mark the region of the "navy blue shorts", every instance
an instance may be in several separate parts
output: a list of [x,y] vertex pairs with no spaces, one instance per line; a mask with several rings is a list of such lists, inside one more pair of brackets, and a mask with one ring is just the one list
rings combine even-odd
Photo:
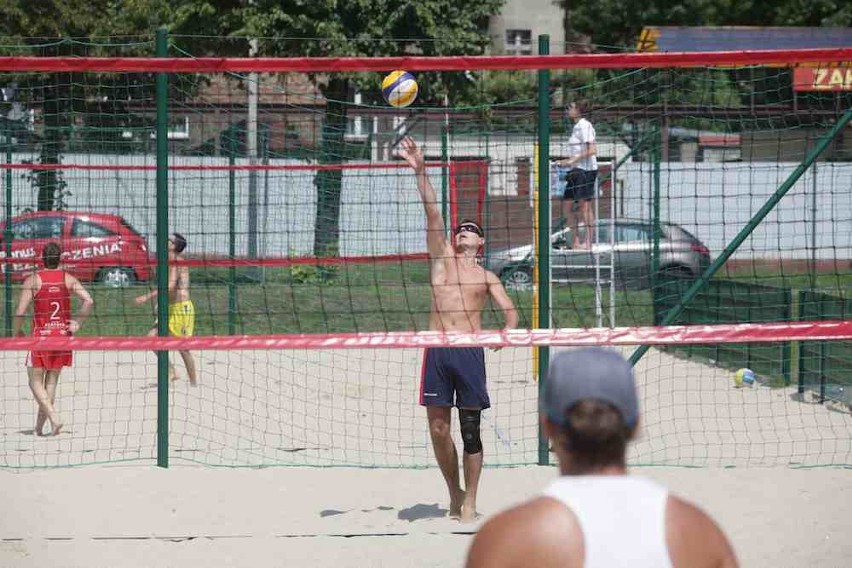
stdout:
[[570,200],[578,201],[589,200],[593,198],[595,193],[595,184],[598,172],[597,170],[584,170],[575,168],[568,172],[566,182],[566,188],[563,196],[563,200]]
[[486,409],[490,407],[490,402],[486,387],[486,377],[483,347],[440,347],[425,349],[421,376],[420,395],[420,404],[424,406],[456,407],[471,409]]

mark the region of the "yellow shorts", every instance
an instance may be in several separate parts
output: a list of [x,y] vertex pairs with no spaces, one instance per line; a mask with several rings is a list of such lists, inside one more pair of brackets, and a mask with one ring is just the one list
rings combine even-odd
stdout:
[[169,315],[168,324],[170,335],[177,337],[191,337],[194,333],[195,313],[192,301],[183,301],[169,305]]

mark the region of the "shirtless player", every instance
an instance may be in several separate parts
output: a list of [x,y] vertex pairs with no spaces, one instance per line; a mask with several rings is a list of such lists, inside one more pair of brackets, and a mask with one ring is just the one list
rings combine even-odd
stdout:
[[[480,426],[481,411],[491,406],[486,386],[484,351],[482,347],[442,347],[425,349],[421,379],[420,404],[425,406],[435,455],[449,490],[450,498],[449,515],[468,522],[476,518],[476,496],[483,460]],[[473,221],[463,221],[455,228],[452,245],[445,237],[445,228],[434,188],[427,175],[423,153],[412,138],[406,137],[401,143],[400,154],[414,170],[427,221],[427,246],[430,259],[430,277],[432,293],[430,329],[434,331],[457,332],[477,332],[481,330],[481,314],[490,297],[503,312],[507,329],[517,326],[518,317],[514,306],[496,275],[478,265],[477,256],[485,241],[482,228]],[[460,488],[457,451],[451,436],[451,409],[457,405],[464,448],[463,459],[465,490]]]
[[[183,265],[176,266],[172,264],[175,260],[183,260],[183,252],[188,244],[185,237],[178,233],[174,233],[169,239],[169,259],[170,263],[168,283],[169,301],[169,317],[168,324],[170,336],[179,337],[191,337],[194,332],[195,315],[193,303],[190,298],[190,280],[188,267]],[[192,353],[186,349],[179,352],[184,362],[187,372],[189,381],[192,386],[197,386],[197,376],[196,365]],[[154,290],[135,299],[136,304],[140,305],[157,297],[158,291]],[[171,381],[177,378],[174,366],[169,361],[169,374]],[[156,337],[158,330],[156,322],[147,335]]]

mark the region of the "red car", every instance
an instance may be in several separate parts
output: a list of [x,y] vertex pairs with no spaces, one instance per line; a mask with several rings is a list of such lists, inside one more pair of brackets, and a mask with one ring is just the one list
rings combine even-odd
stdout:
[[[152,263],[146,242],[143,236],[119,215],[66,211],[41,211],[24,214],[12,219],[12,257],[24,262],[3,262],[3,271],[11,268],[13,280],[22,280],[34,270],[41,268],[41,258],[43,247],[50,242],[58,242],[63,248],[62,268],[82,281],[98,281],[116,287],[129,285],[136,281],[147,281],[152,275]],[[5,234],[6,229],[4,221],[0,226],[0,258],[6,257]]]

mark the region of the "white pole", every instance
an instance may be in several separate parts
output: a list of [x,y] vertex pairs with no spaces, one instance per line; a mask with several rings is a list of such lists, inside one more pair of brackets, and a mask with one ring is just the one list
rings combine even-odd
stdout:
[[[246,135],[246,144],[248,161],[251,168],[248,173],[249,184],[248,207],[248,258],[256,258],[258,234],[257,228],[258,214],[258,203],[257,172],[253,169],[257,164],[258,149],[257,144],[258,140],[257,131],[258,77],[257,73],[251,72],[248,77],[248,105]],[[250,39],[249,57],[255,57],[258,51],[258,39]]]
[[[596,326],[603,327],[602,295],[601,282],[601,269],[600,260],[601,250],[599,240],[599,210],[598,181],[596,176],[594,188],[595,223],[593,227],[586,227],[586,231],[593,230],[592,249],[592,254],[594,259],[595,271],[595,304]],[[612,264],[613,251],[610,251],[610,267]],[[610,280],[612,280],[612,270],[610,270]]]
[[[352,135],[359,141],[363,133],[362,117],[358,113],[353,119],[353,128]],[[360,107],[362,100],[362,95],[360,91],[356,91],[354,94],[354,104],[356,107]]]
[[610,214],[610,223],[611,227],[610,234],[610,242],[612,251],[611,268],[611,273],[609,295],[610,327],[616,327],[615,292],[615,242],[616,244],[615,233],[616,228],[615,223],[616,216],[615,213],[616,208],[615,193],[618,186],[618,181],[617,174],[619,157],[614,147],[613,151],[614,159],[611,171]]

